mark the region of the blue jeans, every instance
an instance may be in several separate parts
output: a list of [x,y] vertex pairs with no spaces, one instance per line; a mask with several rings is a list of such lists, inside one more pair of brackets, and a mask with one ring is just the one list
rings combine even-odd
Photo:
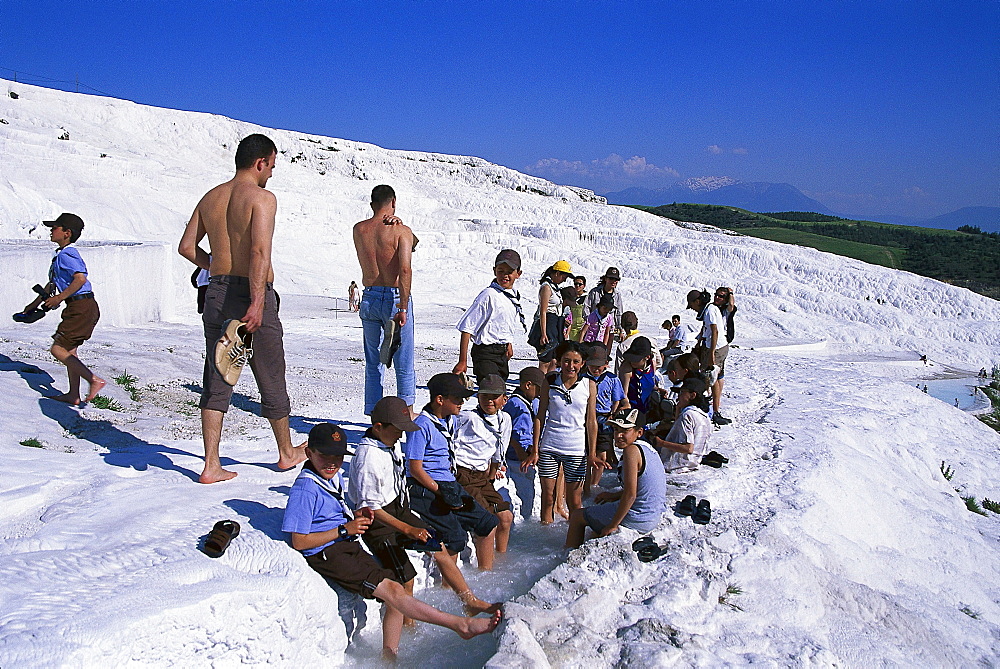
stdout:
[[[385,368],[380,362],[380,350],[386,327],[396,313],[399,293],[398,288],[374,286],[364,288],[360,306],[360,317],[362,322],[365,360],[365,414],[370,415],[375,405],[383,396],[382,378]],[[415,401],[416,388],[414,367],[413,310],[410,298],[406,323],[400,331],[400,346],[392,358],[396,375],[397,395],[411,407]]]

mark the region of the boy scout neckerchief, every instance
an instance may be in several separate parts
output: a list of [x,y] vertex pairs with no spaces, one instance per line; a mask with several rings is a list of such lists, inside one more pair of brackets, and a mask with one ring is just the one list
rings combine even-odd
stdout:
[[342,480],[339,470],[335,477],[340,483],[340,485],[335,485],[332,480],[325,479],[318,474],[311,462],[307,461],[303,467],[302,474],[313,480],[325,491],[334,497],[341,506],[344,514],[349,520],[354,520],[354,514],[350,509],[343,496]]
[[446,439],[449,456],[450,471],[454,474],[457,472],[455,462],[454,439],[454,435],[452,431],[452,427],[446,419],[446,423],[442,423],[440,419],[435,416],[426,408],[421,413],[429,418],[431,422]]
[[389,454],[393,462],[394,484],[394,490],[397,494],[397,496],[407,509],[409,507],[409,503],[407,487],[405,481],[405,465],[402,456],[397,456],[396,449],[386,445],[374,437],[366,433],[361,442],[363,444],[367,444]]
[[499,417],[499,412],[493,415],[497,417],[498,426],[494,426],[488,419],[487,415],[480,406],[476,406],[474,411],[481,419],[491,434],[495,437],[497,446],[497,452],[499,453],[502,460],[502,464],[507,465],[503,462],[504,456],[504,451],[502,439],[502,432],[499,427],[501,420]]
[[520,302],[520,292],[515,291],[513,295],[504,289],[495,281],[488,286],[495,290],[509,299],[513,304],[523,329],[527,333],[527,328],[525,319]]

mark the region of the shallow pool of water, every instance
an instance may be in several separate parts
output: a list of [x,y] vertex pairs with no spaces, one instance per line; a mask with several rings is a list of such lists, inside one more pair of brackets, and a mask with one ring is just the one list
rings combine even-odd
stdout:
[[984,384],[985,380],[974,378],[941,379],[924,381],[914,384],[923,389],[926,385],[928,394],[944,402],[957,406],[961,409],[967,411],[978,410],[989,406],[989,401],[981,391],[976,390],[976,386]]

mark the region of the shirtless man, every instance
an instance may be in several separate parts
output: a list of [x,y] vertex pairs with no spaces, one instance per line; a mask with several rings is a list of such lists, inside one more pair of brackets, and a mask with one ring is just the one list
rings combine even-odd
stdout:
[[408,316],[413,305],[410,297],[412,276],[411,257],[416,240],[411,230],[395,215],[396,197],[393,189],[387,185],[380,185],[373,188],[371,206],[374,216],[354,225],[353,238],[362,272],[363,291],[360,308],[360,316],[362,321],[365,359],[365,414],[370,415],[375,405],[383,396],[382,375],[384,368],[380,362],[380,350],[383,338],[388,331],[390,321],[395,321],[400,330],[400,345],[393,355],[397,384],[396,394],[412,409],[415,398],[414,348],[412,315]]
[[[276,164],[276,147],[270,139],[260,134],[252,134],[241,141],[236,152],[236,174],[233,179],[210,190],[199,202],[180,240],[179,254],[211,273],[203,316],[207,352],[200,405],[206,464],[199,480],[202,484],[232,479],[237,473],[222,468],[218,454],[224,415],[228,408],[233,388],[224,381],[214,365],[214,349],[225,321],[234,317],[246,323],[246,331],[253,333],[254,354],[249,363],[261,394],[261,415],[269,420],[279,450],[278,469],[289,469],[306,459],[304,449],[293,447],[289,427],[290,404],[285,383],[285,364],[281,324],[278,318],[276,297],[272,283],[271,247],[275,223],[276,197],[264,188]],[[198,244],[207,234],[211,250],[211,257]]]

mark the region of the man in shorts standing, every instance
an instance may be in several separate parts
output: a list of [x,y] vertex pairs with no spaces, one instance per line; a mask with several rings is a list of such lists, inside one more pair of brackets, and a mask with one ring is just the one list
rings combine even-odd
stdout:
[[[237,319],[243,322],[248,333],[253,333],[253,355],[249,363],[261,394],[261,413],[270,423],[279,449],[278,469],[288,469],[305,460],[304,449],[293,447],[289,427],[290,404],[286,388],[282,325],[278,317],[277,296],[274,290],[271,252],[276,210],[276,197],[264,188],[274,169],[277,151],[273,142],[262,134],[251,134],[241,141],[236,152],[236,176],[211,190],[199,202],[184,232],[179,245],[179,254],[211,273],[203,318],[207,352],[200,405],[206,464],[199,480],[204,484],[232,479],[237,473],[222,468],[218,453],[222,427],[233,389],[220,375],[213,362],[215,345],[227,320]],[[212,257],[197,245],[207,235]]]
[[389,185],[379,185],[373,189],[371,197],[372,217],[356,224],[353,230],[353,238],[362,272],[363,291],[360,308],[360,316],[362,321],[365,361],[365,383],[364,414],[370,415],[375,405],[383,396],[382,375],[384,368],[381,362],[380,350],[384,339],[398,329],[399,345],[392,355],[392,363],[396,368],[397,394],[411,409],[416,396],[411,288],[412,275],[411,258],[416,241],[412,231],[395,215],[396,199],[394,190]]

